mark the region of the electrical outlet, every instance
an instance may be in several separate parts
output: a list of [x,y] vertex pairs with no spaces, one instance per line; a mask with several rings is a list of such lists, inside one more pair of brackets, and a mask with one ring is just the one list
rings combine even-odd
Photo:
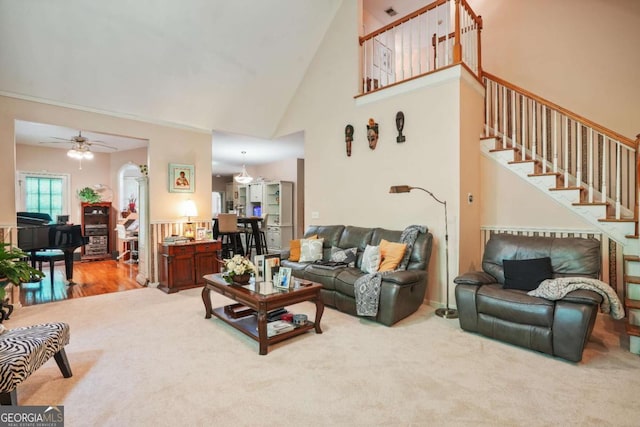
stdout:
[[319,212],[315,211],[314,210],[311,214],[311,218],[314,219],[319,219],[320,217],[320,216]]
[[473,203],[473,195],[472,193],[468,193],[468,202],[469,204]]

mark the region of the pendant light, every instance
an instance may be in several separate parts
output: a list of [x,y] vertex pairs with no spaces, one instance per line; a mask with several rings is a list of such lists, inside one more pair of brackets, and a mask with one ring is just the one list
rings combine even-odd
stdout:
[[240,184],[248,184],[253,181],[253,177],[250,176],[247,172],[244,160],[246,152],[247,151],[242,151],[243,159],[243,161],[242,172],[238,175],[234,177],[235,181],[239,183]]

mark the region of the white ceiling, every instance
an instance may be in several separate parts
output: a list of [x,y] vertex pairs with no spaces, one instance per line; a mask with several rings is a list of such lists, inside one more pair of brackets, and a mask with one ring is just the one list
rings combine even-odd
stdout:
[[[171,124],[184,125],[214,132],[212,140],[214,173],[225,174],[239,172],[243,161],[241,151],[246,151],[246,163],[273,161],[288,157],[304,158],[303,139],[301,133],[270,142],[278,125],[342,0],[117,0],[103,1],[69,0],[48,1],[34,0],[0,0],[0,93],[14,94]],[[48,136],[69,139],[81,130],[89,139],[110,140],[115,145],[125,142],[108,135],[92,133],[84,129],[69,129],[24,123],[19,140],[38,143]],[[386,8],[393,6],[399,13],[394,20],[428,2],[417,0],[364,0],[365,6],[375,16],[383,16]]]
[[[123,151],[145,147],[147,146],[148,140],[120,136],[88,131],[83,129],[72,129],[64,127],[18,120],[15,124],[15,133],[16,143],[51,148],[68,149],[72,148],[74,144],[72,138],[78,136],[81,131],[83,136],[88,139],[91,144],[91,151],[98,152],[111,153],[115,151]],[[110,149],[103,146],[104,144],[115,149]]]

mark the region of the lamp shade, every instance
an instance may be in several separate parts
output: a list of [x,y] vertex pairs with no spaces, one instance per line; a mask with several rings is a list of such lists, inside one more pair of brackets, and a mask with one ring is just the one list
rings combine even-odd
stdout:
[[183,204],[182,208],[183,212],[183,216],[190,218],[198,215],[197,208],[195,202],[192,200],[186,200]]

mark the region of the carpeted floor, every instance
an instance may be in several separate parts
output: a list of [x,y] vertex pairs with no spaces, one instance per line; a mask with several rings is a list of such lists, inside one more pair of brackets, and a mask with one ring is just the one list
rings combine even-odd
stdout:
[[[457,321],[438,318],[426,304],[416,314],[390,328],[326,308],[320,336],[311,332],[272,347],[267,356],[259,356],[257,343],[215,318],[206,321],[199,288],[168,295],[154,288],[142,289],[20,308],[5,325],[10,328],[50,321],[65,321],[71,325],[71,341],[66,350],[75,376],[64,380],[52,358],[17,389],[20,405],[64,405],[66,426],[337,426],[586,426],[637,426],[640,422],[640,357],[629,353],[620,342],[622,325],[601,314],[581,364],[574,364],[461,331]],[[307,302],[290,308],[313,318],[315,307]],[[230,303],[226,298],[212,293],[213,307]]]

